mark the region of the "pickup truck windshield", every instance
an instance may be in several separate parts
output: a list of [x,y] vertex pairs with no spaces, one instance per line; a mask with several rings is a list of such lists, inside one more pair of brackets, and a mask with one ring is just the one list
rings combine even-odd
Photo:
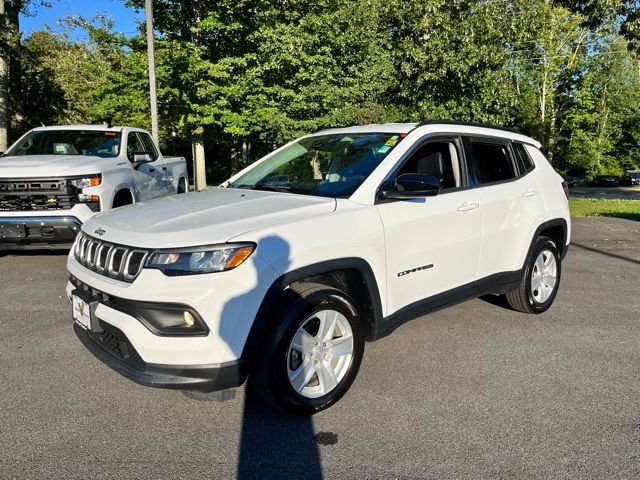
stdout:
[[404,136],[398,133],[355,133],[348,134],[320,135],[302,139],[290,145],[254,167],[228,185],[228,187],[278,191],[336,198],[346,198],[352,195],[355,191],[399,142]]
[[96,156],[106,158],[110,158],[119,156],[121,133],[112,131],[72,130],[46,130],[30,132],[5,154],[9,156],[57,155]]

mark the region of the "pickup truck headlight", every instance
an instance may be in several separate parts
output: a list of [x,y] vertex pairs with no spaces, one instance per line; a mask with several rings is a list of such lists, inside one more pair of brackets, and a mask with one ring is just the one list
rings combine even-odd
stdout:
[[98,186],[101,184],[102,178],[101,174],[96,176],[92,176],[77,178],[70,179],[70,182],[73,187],[80,189]]
[[166,275],[173,276],[212,273],[230,270],[239,266],[255,251],[255,244],[249,243],[232,243],[228,244],[170,250],[157,250],[151,254],[146,262],[145,267],[159,269]]

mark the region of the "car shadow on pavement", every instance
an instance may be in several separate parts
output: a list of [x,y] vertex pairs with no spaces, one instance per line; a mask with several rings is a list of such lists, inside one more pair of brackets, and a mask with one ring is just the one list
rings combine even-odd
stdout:
[[68,256],[70,250],[53,250],[45,249],[43,250],[0,250],[0,259],[6,257],[12,256],[21,257],[29,257],[48,256],[52,257],[61,256]]
[[268,405],[257,396],[250,387],[246,391],[239,451],[237,475],[238,480],[276,478],[322,480],[322,471],[318,449],[314,436],[312,417],[295,417],[278,411]]
[[613,258],[625,261],[638,265],[640,265],[640,260],[636,259],[630,257],[609,252],[605,250],[596,248],[586,245],[578,243],[572,242],[571,245],[578,248],[596,253]]
[[[311,417],[300,417],[290,415],[275,409],[259,397],[248,383],[246,388],[237,467],[237,476],[238,480],[279,478],[316,480],[323,478],[318,448],[314,435],[314,427]],[[234,337],[238,323],[238,316],[242,316],[246,306],[254,302],[257,294],[261,299],[272,280],[272,276],[262,277],[256,263],[258,259],[253,258],[258,274],[256,287],[228,301],[224,306],[219,329],[220,336],[224,339]],[[275,261],[281,271],[286,271],[290,264],[290,246],[286,240],[276,235],[270,235],[260,240],[260,244],[264,250],[270,252],[271,262]],[[260,320],[268,322],[264,327],[262,335],[269,335],[278,321],[270,315]],[[285,360],[279,359],[271,359],[275,362]],[[253,358],[258,358],[254,351]]]
[[484,301],[493,305],[504,308],[508,310],[512,310],[507,301],[504,295],[499,295],[487,294],[489,295],[484,295],[478,298]]

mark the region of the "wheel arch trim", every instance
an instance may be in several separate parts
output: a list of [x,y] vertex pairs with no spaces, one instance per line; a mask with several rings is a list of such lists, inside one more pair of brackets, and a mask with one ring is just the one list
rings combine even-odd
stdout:
[[358,257],[347,257],[317,263],[295,269],[282,275],[275,280],[268,289],[262,301],[248,335],[242,354],[242,359],[247,359],[260,344],[263,334],[271,324],[269,316],[285,288],[293,283],[315,276],[343,270],[356,270],[363,276],[371,305],[372,316],[370,320],[373,324],[374,336],[380,327],[383,318],[382,309],[382,303],[377,281],[372,268],[366,260]]

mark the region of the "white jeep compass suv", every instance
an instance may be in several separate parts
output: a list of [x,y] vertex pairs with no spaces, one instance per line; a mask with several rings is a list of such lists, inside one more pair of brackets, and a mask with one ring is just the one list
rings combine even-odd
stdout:
[[561,263],[569,245],[570,225],[568,201],[561,177],[548,164],[537,141],[507,129],[449,122],[426,122],[419,124],[384,124],[326,130],[295,140],[246,168],[219,187],[143,203],[94,216],[85,224],[69,256],[67,295],[72,300],[75,332],[86,347],[103,362],[130,379],[149,386],[209,391],[238,387],[247,379],[268,402],[291,413],[311,414],[331,406],[347,391],[357,374],[366,342],[381,338],[406,321],[432,311],[485,294],[505,295],[512,308],[525,313],[543,313],[553,303],[560,283]]

